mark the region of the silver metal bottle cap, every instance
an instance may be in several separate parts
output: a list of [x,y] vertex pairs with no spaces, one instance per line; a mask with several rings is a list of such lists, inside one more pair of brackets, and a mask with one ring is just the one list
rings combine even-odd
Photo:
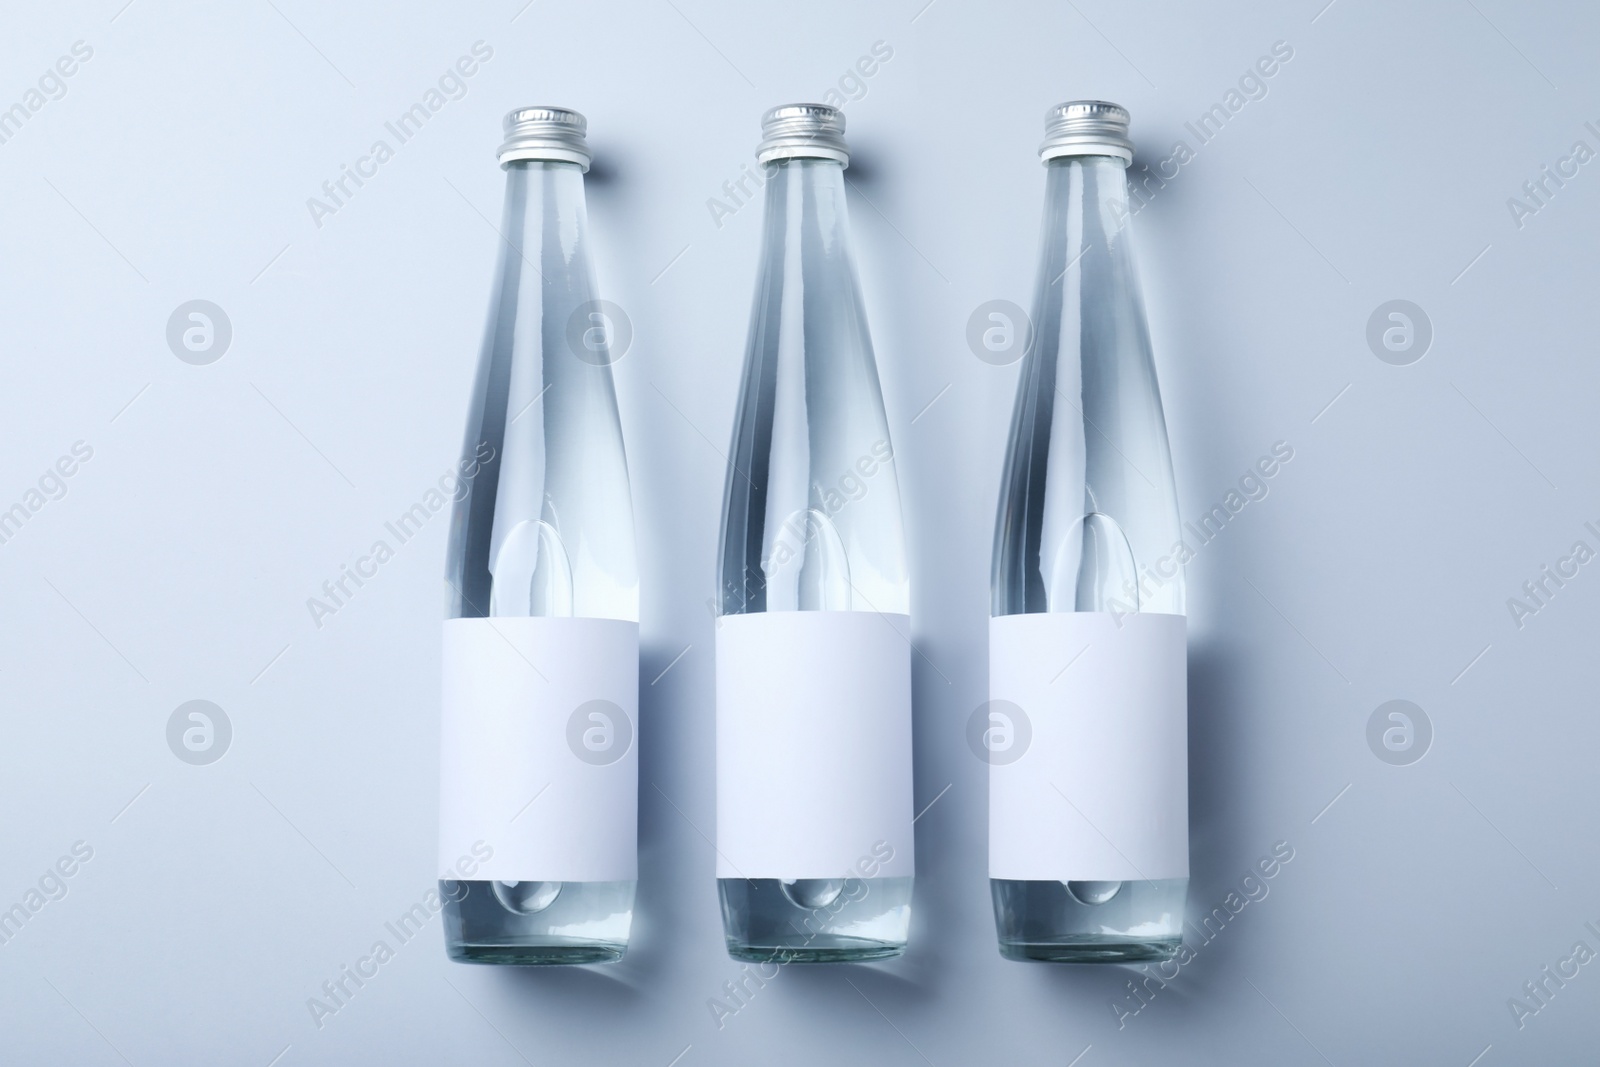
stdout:
[[508,113],[504,120],[506,139],[499,149],[498,156],[501,166],[516,160],[539,160],[577,163],[587,173],[591,158],[586,139],[586,118],[578,112],[563,108],[535,106],[519,108]]
[[1039,150],[1041,161],[1067,156],[1092,155],[1111,155],[1131,162],[1133,147],[1129,134],[1130,116],[1126,109],[1109,101],[1083,100],[1058,104],[1046,114],[1046,137]]
[[818,158],[834,160],[847,165],[849,157],[844,135],[845,117],[839,109],[827,105],[811,103],[798,103],[775,107],[765,113],[762,120],[763,138],[757,149],[757,161],[762,164],[785,158]]

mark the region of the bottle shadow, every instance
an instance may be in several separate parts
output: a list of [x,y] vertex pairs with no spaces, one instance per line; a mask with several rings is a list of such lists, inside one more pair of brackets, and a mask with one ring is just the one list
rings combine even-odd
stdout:
[[[685,739],[664,736],[678,718],[665,690],[654,683],[672,669],[684,669],[678,661],[690,650],[669,644],[641,647],[639,716],[640,722],[638,835],[639,881],[629,953],[616,967],[647,981],[664,982],[674,962],[694,954],[691,918],[697,911],[695,893],[716,894],[716,885],[701,865],[683,853],[683,816],[656,783],[677,781],[674,764],[685,747]],[[704,649],[709,640],[698,634],[690,647]]]
[[588,170],[584,177],[586,192],[598,191],[609,192],[617,185],[620,175],[616,154],[604,141],[597,143],[591,141],[592,154]]
[[[837,990],[840,976],[848,977],[860,994],[886,1007],[932,1004],[950,975],[954,949],[942,933],[969,924],[974,906],[989,914],[987,880],[975,881],[972,874],[985,863],[981,840],[976,854],[959,832],[964,815],[984,811],[985,768],[966,748],[963,734],[967,715],[980,703],[987,672],[964,678],[955,669],[956,662],[987,662],[982,647],[933,647],[932,636],[912,617],[912,742],[915,869],[910,936],[904,956],[874,964],[808,965],[806,982],[826,983]],[[906,255],[921,256],[897,228],[906,225],[895,203],[904,178],[871,141],[852,140],[844,182],[884,402],[902,434],[939,386],[929,388],[922,364],[909,358],[928,342],[927,306],[943,299],[944,283],[925,267],[908,277],[893,266]],[[917,584],[942,562],[934,529],[907,528],[907,558],[912,577],[914,613],[933,598],[919,595]],[[906,466],[904,443],[896,437],[896,475],[902,497],[936,494],[939,472]],[[977,610],[986,615],[987,600]],[[974,885],[983,886],[975,900]]]
[[[902,996],[930,1000],[937,995],[947,971],[949,944],[938,932],[960,928],[964,913],[972,906],[970,869],[973,859],[950,832],[961,804],[972,805],[980,800],[974,783],[978,766],[964,766],[964,716],[953,715],[953,681],[929,654],[927,639],[913,635],[912,660],[914,824],[916,859],[910,934],[905,956],[869,969],[878,988],[900,987]],[[978,905],[988,912],[987,892]]]
[[836,997],[842,982],[853,986],[856,992],[870,1003],[881,1006],[912,1006],[927,1003],[931,988],[906,972],[907,957],[900,957],[893,960],[864,963],[813,963],[785,965],[780,975],[773,980],[785,985],[810,1003],[816,1003],[816,997]]
[[881,174],[880,158],[870,145],[865,148],[852,143],[849,164],[845,171],[846,177],[850,182],[870,187],[877,185]]
[[538,998],[539,1004],[557,1010],[588,1011],[600,1006],[624,1009],[636,1006],[644,997],[644,988],[653,982],[653,977],[632,965],[626,955],[621,962],[605,964],[554,966],[502,967],[500,981],[520,994]]
[[1210,909],[1197,906],[1197,891],[1234,881],[1251,866],[1254,856],[1266,843],[1245,843],[1233,831],[1243,820],[1246,798],[1239,784],[1248,780],[1253,750],[1238,695],[1242,670],[1240,660],[1216,640],[1191,644],[1189,652],[1189,764],[1191,868],[1188,915],[1206,914]]

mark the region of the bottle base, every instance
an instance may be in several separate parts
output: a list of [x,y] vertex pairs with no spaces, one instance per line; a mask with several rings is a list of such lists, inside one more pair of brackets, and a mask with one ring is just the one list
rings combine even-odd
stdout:
[[1187,878],[1144,881],[1059,881],[991,879],[1000,954],[1008,960],[1062,963],[1122,963],[1166,960],[1176,956],[1182,944],[1182,925],[1187,893]]
[[902,955],[905,949],[904,943],[877,942],[844,938],[837,938],[825,946],[814,941],[808,944],[755,945],[730,939],[727,943],[728,954],[735,960],[760,963],[771,962],[782,964],[797,963],[834,963],[867,962],[892,958]]
[[634,882],[499,882],[444,880],[439,883],[446,955],[455,962],[520,966],[572,965],[613,962],[623,959],[629,939],[635,891]]
[[909,925],[912,878],[892,878],[783,881],[776,879],[719,879],[719,886],[728,954],[738,961],[768,963],[845,963],[881,960],[900,956],[905,950]]
[[1182,943],[1181,939],[1146,941],[1131,941],[1115,938],[1085,938],[1080,940],[1049,942],[1000,942],[999,950],[1002,957],[1014,961],[1060,963],[1122,963],[1163,961],[1175,957]]
[[454,962],[521,966],[570,965],[617,962],[622,959],[626,951],[626,944],[613,945],[582,941],[574,941],[569,943],[529,944],[470,944],[458,942],[446,942],[446,953]]

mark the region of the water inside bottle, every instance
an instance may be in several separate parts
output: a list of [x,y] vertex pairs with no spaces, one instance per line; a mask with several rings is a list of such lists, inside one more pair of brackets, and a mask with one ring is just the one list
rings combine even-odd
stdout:
[[1080,519],[1061,540],[1050,576],[1050,603],[1072,603],[1075,611],[1109,611],[1114,607],[1124,613],[1138,609],[1137,568],[1129,538],[1114,518],[1092,510]]
[[490,614],[494,616],[571,616],[573,612],[573,578],[569,558],[560,536],[551,524],[542,520],[522,520],[511,527],[500,544],[490,567],[493,577],[491,589]]
[[493,895],[505,909],[516,914],[535,914],[544,910],[554,903],[562,888],[562,882],[530,881],[497,881],[493,883]]
[[[1095,511],[1085,515],[1068,544],[1076,544],[1079,558],[1074,599],[1077,611],[1105,611],[1112,607],[1111,601],[1115,598],[1119,610],[1137,610],[1138,602],[1136,563],[1128,538],[1118,523],[1108,515]],[[1114,899],[1123,887],[1122,881],[1069,881],[1064,883],[1073,898],[1086,905],[1101,905]]]
[[1069,881],[1065,883],[1069,893],[1083,905],[1099,905],[1109,902],[1121,891],[1124,883],[1120,881]]
[[[570,616],[573,612],[572,572],[569,559],[560,535],[551,524],[542,520],[522,520],[511,526],[501,542],[490,566],[492,576],[490,610],[491,616]],[[561,893],[563,883],[544,881],[497,881],[492,884],[493,898],[510,913],[522,915],[536,914],[550,907]]]
[[823,908],[833,903],[844,889],[846,883],[841,879],[801,879],[782,881],[783,895],[799,908],[808,909]]
[[793,512],[776,530],[762,564],[766,576],[767,610],[853,610],[849,558],[844,541],[836,525],[822,510],[813,507]]

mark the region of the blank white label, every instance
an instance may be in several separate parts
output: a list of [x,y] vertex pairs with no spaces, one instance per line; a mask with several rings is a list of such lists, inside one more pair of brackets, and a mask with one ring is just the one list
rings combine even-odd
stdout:
[[719,620],[716,651],[717,723],[717,874],[718,878],[832,879],[850,876],[902,877],[913,874],[910,631],[907,615],[865,612],[779,611],[724,616]]
[[985,736],[990,772],[990,877],[1011,880],[1150,880],[1188,877],[1186,618],[1171,614],[1075,612],[1023,614],[991,618],[989,728]]
[[638,624],[622,620],[554,617],[499,617],[448,620],[444,623],[440,865],[441,877],[482,880],[602,882],[636,880]]

